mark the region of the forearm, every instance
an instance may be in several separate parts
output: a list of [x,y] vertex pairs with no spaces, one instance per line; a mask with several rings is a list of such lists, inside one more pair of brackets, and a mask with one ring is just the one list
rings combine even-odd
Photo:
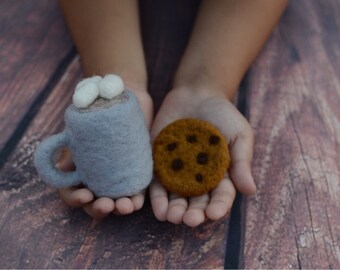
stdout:
[[184,54],[174,81],[174,87],[188,86],[198,89],[202,89],[206,86],[217,91],[222,91],[229,99],[233,99],[240,83],[246,71],[262,47],[269,35],[275,27],[287,4],[287,0],[203,0],[197,18],[189,44]]
[[73,39],[79,52],[84,71],[87,76],[108,74],[113,73],[120,75],[127,84],[128,87],[137,88],[146,88],[147,79],[145,62],[142,45],[139,21],[138,4],[136,0],[117,0],[113,1],[109,0],[61,0],[60,3]]

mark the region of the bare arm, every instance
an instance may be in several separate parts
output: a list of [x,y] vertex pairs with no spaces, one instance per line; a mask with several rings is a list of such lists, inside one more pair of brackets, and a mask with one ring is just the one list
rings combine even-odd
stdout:
[[120,75],[130,88],[146,90],[147,79],[145,62],[140,32],[138,5],[137,0],[117,0],[113,1],[109,0],[61,0],[61,6],[74,41],[79,52],[84,70],[87,76],[98,75],[103,75],[109,73],[114,73]]
[[207,85],[212,86],[216,89],[221,89],[230,100],[234,97],[240,82],[246,71],[262,47],[269,35],[275,27],[287,4],[287,0],[203,0],[191,38],[180,65],[175,81],[175,87],[186,86],[190,85],[194,88],[202,89]]

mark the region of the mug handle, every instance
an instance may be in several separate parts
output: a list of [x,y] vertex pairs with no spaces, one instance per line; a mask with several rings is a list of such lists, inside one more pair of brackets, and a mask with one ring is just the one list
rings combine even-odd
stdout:
[[42,142],[38,146],[35,153],[34,160],[35,166],[38,172],[42,177],[44,181],[56,188],[64,188],[73,186],[78,185],[81,183],[79,175],[77,171],[69,172],[64,172],[56,168],[53,162],[53,156],[56,151],[63,146],[67,146],[69,143],[69,138],[65,130],[58,134],[53,135]]

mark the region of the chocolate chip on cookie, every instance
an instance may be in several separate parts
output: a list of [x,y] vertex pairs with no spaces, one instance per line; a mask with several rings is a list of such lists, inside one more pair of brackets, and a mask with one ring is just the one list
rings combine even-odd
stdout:
[[179,170],[183,169],[184,166],[183,161],[179,158],[177,158],[173,160],[171,166],[171,168],[175,171],[181,171]]
[[197,142],[197,138],[196,135],[189,135],[186,137],[187,141],[187,142],[192,143],[196,143]]
[[198,164],[204,165],[208,163],[208,154],[203,152],[199,152],[201,153],[198,153],[196,160]]
[[177,148],[177,144],[175,143],[171,143],[167,145],[167,147],[168,151],[172,151],[175,150],[176,146]]
[[211,145],[217,145],[219,143],[220,139],[221,138],[215,135],[212,135],[211,137],[210,135],[209,142]]

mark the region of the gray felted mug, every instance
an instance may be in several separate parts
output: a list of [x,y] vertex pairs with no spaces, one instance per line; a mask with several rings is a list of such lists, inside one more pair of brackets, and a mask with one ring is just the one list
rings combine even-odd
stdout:
[[[35,165],[38,172],[42,177],[44,181],[57,188],[64,188],[83,184],[99,197],[110,197],[114,199],[126,196],[132,196],[145,189],[149,184],[152,178],[152,171],[153,167],[149,133],[144,121],[144,117],[136,98],[132,92],[125,90],[111,101],[100,98],[87,108],[77,108],[73,104],[68,107],[65,114],[65,127],[64,131],[48,138],[39,145],[35,153]],[[53,157],[57,150],[64,146],[70,148],[76,168],[74,172],[64,172],[57,169],[53,163]]]

